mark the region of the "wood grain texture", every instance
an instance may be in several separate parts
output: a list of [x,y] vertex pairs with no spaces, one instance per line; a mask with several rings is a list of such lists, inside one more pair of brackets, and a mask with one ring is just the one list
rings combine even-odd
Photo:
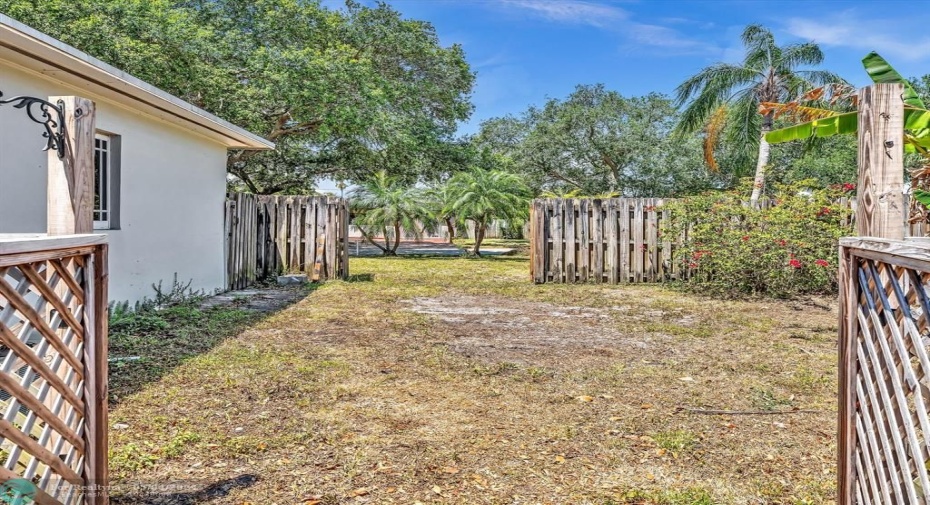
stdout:
[[72,96],[54,96],[49,98],[51,103],[63,102],[65,119],[65,155],[60,159],[56,150],[48,150],[47,215],[47,230],[50,235],[84,234],[93,232],[94,177],[95,106],[94,101]]
[[855,404],[854,394],[856,381],[855,356],[857,330],[855,324],[857,320],[855,315],[857,299],[855,285],[852,281],[854,274],[852,259],[847,249],[840,246],[839,254],[838,283],[840,287],[838,308],[839,306],[838,368],[839,372],[838,413],[838,453],[837,457],[838,467],[838,505],[851,505],[854,499],[852,494],[854,477],[852,473],[854,465],[855,447],[855,425],[847,420],[853,419]]
[[87,301],[86,313],[91,316],[86,318],[88,326],[85,330],[90,337],[85,341],[84,354],[85,376],[84,397],[87,408],[85,426],[85,444],[88,450],[85,456],[84,479],[85,483],[91,486],[85,497],[86,503],[96,505],[107,505],[109,501],[107,487],[109,483],[108,460],[108,435],[109,431],[108,414],[108,291],[109,280],[108,259],[108,245],[101,245],[92,255],[88,276],[92,280],[84,294]]
[[860,90],[858,120],[858,175],[856,228],[858,236],[903,239],[905,235],[905,224],[906,209],[903,198],[904,169],[903,160],[903,84],[876,84]]

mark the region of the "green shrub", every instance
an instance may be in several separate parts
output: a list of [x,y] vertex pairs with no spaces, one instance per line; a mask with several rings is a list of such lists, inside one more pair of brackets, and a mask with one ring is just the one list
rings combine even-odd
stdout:
[[806,294],[834,292],[836,288],[838,238],[852,234],[849,211],[836,203],[844,194],[841,189],[816,188],[814,181],[808,180],[777,187],[769,207],[762,209],[752,208],[745,203],[750,188],[745,184],[733,191],[713,192],[674,201],[668,204],[670,215],[662,232],[676,237],[687,234],[683,244],[676,252],[673,259],[681,266],[694,272],[685,284],[689,288],[718,296],[760,295],[783,298]]

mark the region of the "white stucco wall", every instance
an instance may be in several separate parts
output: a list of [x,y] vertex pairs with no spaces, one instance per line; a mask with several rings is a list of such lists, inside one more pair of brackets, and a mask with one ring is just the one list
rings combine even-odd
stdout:
[[[120,229],[108,231],[110,246],[110,298],[116,301],[134,301],[153,296],[152,284],[162,280],[165,287],[170,287],[174,274],[182,281],[193,280],[192,288],[211,292],[225,285],[223,210],[226,180],[226,147],[175,125],[152,118],[88,93],[0,61],[0,89],[5,97],[24,95],[43,97],[58,95],[78,95],[94,100],[97,107],[97,130],[121,136]],[[43,150],[42,127],[29,121],[24,112],[8,106],[0,106],[0,233],[44,232],[46,227],[46,154]]]

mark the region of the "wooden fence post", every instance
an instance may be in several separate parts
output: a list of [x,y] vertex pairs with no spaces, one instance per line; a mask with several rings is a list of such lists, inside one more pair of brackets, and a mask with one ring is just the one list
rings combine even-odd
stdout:
[[858,320],[857,322],[858,300],[855,260],[846,248],[839,247],[839,260],[838,349],[838,422],[837,455],[837,504],[842,505],[851,505],[855,503],[854,486],[856,468],[855,464],[856,428],[856,384],[858,372],[857,356]]
[[86,487],[85,505],[107,505],[109,501],[108,486],[109,482],[108,463],[108,280],[108,245],[105,244],[97,247],[89,258],[86,273],[88,281],[85,293],[85,322],[89,324],[84,335],[93,337],[84,341],[84,385],[85,415],[84,440],[86,449],[84,463],[84,479]]
[[60,159],[57,151],[53,149],[48,150],[47,223],[47,231],[49,235],[60,235],[93,233],[94,175],[95,105],[91,100],[72,96],[50,97],[49,101],[55,103],[60,101],[63,105],[65,132],[65,155]]
[[858,236],[867,236],[903,240],[905,228],[905,212],[903,194],[904,169],[903,164],[903,84],[876,84],[860,90],[858,120],[858,174],[856,227]]

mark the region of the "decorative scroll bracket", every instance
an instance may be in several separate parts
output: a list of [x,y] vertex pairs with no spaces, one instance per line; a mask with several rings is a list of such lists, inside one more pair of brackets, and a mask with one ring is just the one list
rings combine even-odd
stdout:
[[[57,104],[39,98],[26,96],[18,96],[3,100],[3,94],[0,90],[0,106],[10,104],[15,108],[24,109],[32,121],[43,126],[45,130],[42,135],[47,141],[43,151],[56,150],[59,159],[64,159],[66,152],[66,132],[64,102],[58,99]],[[84,113],[80,108],[74,112],[75,118],[81,117]]]

